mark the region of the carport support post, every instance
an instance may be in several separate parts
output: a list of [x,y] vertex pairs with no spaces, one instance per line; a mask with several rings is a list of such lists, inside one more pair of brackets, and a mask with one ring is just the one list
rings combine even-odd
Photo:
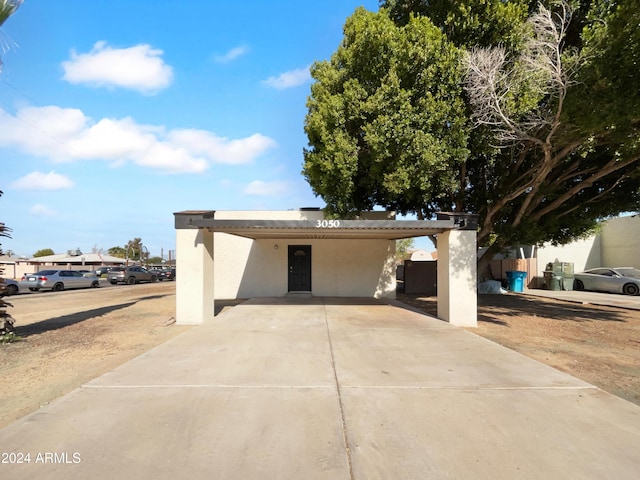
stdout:
[[199,324],[206,320],[214,317],[214,234],[205,228],[176,229],[176,324]]
[[477,327],[477,246],[475,230],[449,230],[437,235],[437,252],[438,256],[437,275],[438,292],[437,297],[437,316],[442,319],[454,325],[466,327]]

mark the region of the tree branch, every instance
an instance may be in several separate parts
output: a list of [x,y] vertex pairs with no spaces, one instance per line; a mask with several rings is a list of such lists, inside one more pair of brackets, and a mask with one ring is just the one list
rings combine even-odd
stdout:
[[593,185],[594,182],[614,172],[630,165],[640,160],[640,156],[636,156],[624,161],[618,161],[614,159],[587,179],[580,182],[570,189],[547,206],[531,217],[535,220],[539,220],[543,216],[558,208],[569,199],[576,195],[582,190]]

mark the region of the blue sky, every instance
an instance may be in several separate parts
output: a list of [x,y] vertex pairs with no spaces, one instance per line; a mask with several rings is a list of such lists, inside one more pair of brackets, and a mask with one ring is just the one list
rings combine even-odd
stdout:
[[343,22],[358,6],[377,11],[378,0],[277,1],[129,0],[26,0],[2,28],[3,66],[0,75],[0,152],[2,163],[0,178],[0,220],[13,229],[12,239],[1,239],[3,249],[26,257],[45,247],[60,253],[79,247],[83,252],[123,245],[138,236],[153,256],[175,249],[173,212],[191,209],[233,210],[282,209],[325,205],[321,198],[316,198],[300,173],[307,141],[303,128],[311,80],[307,69],[314,61],[328,59],[341,42]]

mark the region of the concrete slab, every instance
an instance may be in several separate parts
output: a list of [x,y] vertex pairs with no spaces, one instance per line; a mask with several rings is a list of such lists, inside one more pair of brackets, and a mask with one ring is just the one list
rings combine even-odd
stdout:
[[[371,300],[319,298],[255,299],[237,306],[108,373],[0,431],[0,462],[0,478],[17,479],[117,478],[328,479],[451,478],[496,479],[599,478],[634,479],[640,475],[640,407],[606,393],[590,385],[449,324],[415,312]],[[30,463],[17,463],[19,453],[30,453]]]
[[354,479],[420,478],[439,479],[569,479],[638,478],[640,462],[632,444],[638,440],[638,410],[636,406],[597,391],[550,390],[544,389],[505,390],[399,389],[343,388],[342,393]]
[[[0,464],[0,476],[5,479],[183,479],[227,479],[302,478],[325,479],[348,478],[348,465],[338,401],[333,389],[276,388],[164,387],[141,388],[83,388],[76,391],[27,418],[0,431],[2,451],[31,452],[31,464]],[[44,459],[47,452],[55,452],[57,459]]]
[[589,384],[508,349],[496,348],[496,344],[467,331],[452,327],[445,322],[409,311],[389,306],[378,306],[368,309],[351,310],[346,316],[339,307],[327,305],[326,309],[338,377],[342,386],[395,386],[399,387],[420,386],[427,388],[524,388],[532,386],[536,388],[595,388]]
[[304,307],[288,304],[278,306],[248,303],[234,308],[198,327],[195,335],[182,335],[167,343],[142,355],[134,362],[130,362],[90,382],[88,386],[130,386],[181,385],[232,386],[268,386],[272,385],[303,386],[333,386],[335,382],[322,305],[308,305]]

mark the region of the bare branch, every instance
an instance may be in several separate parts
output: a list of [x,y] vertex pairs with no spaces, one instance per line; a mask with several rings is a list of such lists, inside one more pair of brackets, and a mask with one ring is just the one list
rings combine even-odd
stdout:
[[[560,124],[560,116],[569,83],[568,75],[562,65],[562,43],[571,18],[571,9],[567,2],[563,0],[560,13],[555,14],[541,5],[538,12],[530,17],[527,24],[531,34],[516,58],[509,59],[504,48],[498,47],[473,49],[466,57],[467,74],[465,87],[473,109],[473,118],[476,124],[491,127],[499,143],[504,146],[525,141],[540,145],[549,144]],[[522,115],[509,104],[522,95],[539,99],[539,104]]]

